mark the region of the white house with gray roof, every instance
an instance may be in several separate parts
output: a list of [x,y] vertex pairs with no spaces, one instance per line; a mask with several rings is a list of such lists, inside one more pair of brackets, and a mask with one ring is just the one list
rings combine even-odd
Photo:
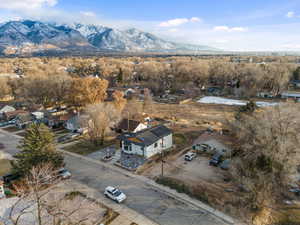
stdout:
[[137,132],[138,133],[132,133],[124,134],[119,137],[120,141],[120,145],[123,152],[127,154],[133,154],[141,156],[145,158],[149,158],[152,156],[162,152],[162,151],[170,148],[173,146],[172,131],[168,128],[162,125],[157,126],[153,127]]

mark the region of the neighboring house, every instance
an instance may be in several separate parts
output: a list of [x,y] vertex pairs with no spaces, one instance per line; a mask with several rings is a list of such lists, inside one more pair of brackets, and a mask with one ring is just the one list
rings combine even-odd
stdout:
[[266,98],[274,98],[275,97],[272,93],[266,92],[261,92],[257,94],[257,97]]
[[82,124],[84,124],[84,120],[87,120],[87,116],[85,115],[76,115],[67,120],[64,126],[65,126],[65,128],[72,132],[82,132],[86,127]]
[[162,152],[164,150],[171,148],[173,145],[172,135],[172,131],[168,128],[162,125],[157,125],[159,126],[149,128],[136,133],[124,134],[118,137],[120,140],[120,145],[123,153],[141,156],[145,158],[149,158],[152,156]]
[[124,95],[127,96],[137,93],[135,92],[137,91],[131,88],[128,88],[128,89],[124,91]]
[[4,113],[16,111],[17,110],[13,107],[8,105],[6,105],[0,109],[0,114],[1,118]]
[[74,116],[74,114],[69,114],[59,115],[55,115],[51,114],[47,117],[46,121],[48,122],[46,122],[49,127],[53,128],[57,128],[62,127],[66,124],[68,120]]
[[22,110],[16,110],[14,111],[8,112],[4,112],[3,115],[3,119],[5,119],[7,121],[11,120],[15,118],[20,114],[27,113],[26,111]]
[[34,116],[30,113],[26,112],[28,113],[22,113],[16,116],[15,121],[16,119],[15,125],[20,129],[26,128],[26,127],[32,123],[33,123],[34,119]]
[[42,120],[44,117],[44,113],[42,112],[33,112],[31,113],[33,117],[37,120]]
[[117,132],[120,133],[128,132],[131,133],[135,133],[142,130],[147,128],[147,125],[138,121],[127,119],[123,119],[118,125],[116,129]]
[[300,98],[300,92],[284,92],[281,94],[281,98],[288,99],[292,99],[299,100]]

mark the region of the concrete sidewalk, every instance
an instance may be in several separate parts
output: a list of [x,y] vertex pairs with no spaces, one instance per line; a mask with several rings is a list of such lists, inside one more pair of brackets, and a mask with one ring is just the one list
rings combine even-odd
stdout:
[[90,162],[98,164],[102,166],[110,169],[116,172],[118,172],[126,176],[131,177],[151,186],[156,189],[182,202],[200,209],[205,211],[210,214],[220,219],[228,224],[236,224],[238,223],[234,219],[227,215],[217,210],[216,210],[209,206],[197,200],[193,199],[185,194],[178,193],[177,191],[169,188],[165,186],[158,184],[154,181],[145,177],[131,173],[128,171],[122,169],[110,164],[107,164],[101,161],[96,160],[77,154],[69,152],[63,150],[59,150],[65,154],[85,160],[88,162]]

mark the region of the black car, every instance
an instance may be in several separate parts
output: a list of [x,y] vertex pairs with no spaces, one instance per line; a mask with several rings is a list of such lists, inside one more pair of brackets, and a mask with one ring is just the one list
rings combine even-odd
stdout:
[[209,165],[218,166],[223,160],[223,155],[219,153],[216,153],[209,162]]
[[4,176],[3,177],[3,182],[7,184],[9,184],[13,181],[18,180],[21,176],[18,174],[9,174]]

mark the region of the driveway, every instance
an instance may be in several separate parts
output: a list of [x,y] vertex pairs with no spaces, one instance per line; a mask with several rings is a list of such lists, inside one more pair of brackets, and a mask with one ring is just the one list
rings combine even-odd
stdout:
[[[123,203],[128,207],[162,225],[223,225],[227,224],[209,213],[194,206],[175,199],[155,188],[139,180],[116,171],[97,163],[69,155],[65,155],[65,160],[67,167],[73,174],[72,180],[73,179],[90,187],[97,190],[102,193],[106,186],[111,185],[118,187],[127,194],[128,199]],[[21,137],[2,131],[0,128],[0,142],[7,146],[4,150],[11,154],[14,154],[18,151],[16,147]]]

